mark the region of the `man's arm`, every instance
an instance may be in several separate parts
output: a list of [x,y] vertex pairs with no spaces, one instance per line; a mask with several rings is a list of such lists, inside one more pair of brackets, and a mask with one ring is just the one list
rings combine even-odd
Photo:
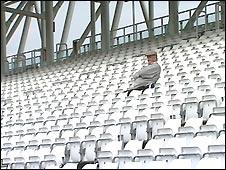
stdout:
[[139,75],[140,70],[134,74],[133,77],[135,79],[136,79],[140,76]]
[[142,68],[133,75],[133,78],[136,79],[140,77],[141,77],[142,74],[148,71],[149,67],[148,69],[149,66],[146,66]]
[[160,74],[161,69],[158,64],[153,64],[155,65],[150,65],[145,67],[141,70],[140,70],[138,74],[140,74],[138,75],[144,79],[150,79],[155,77]]

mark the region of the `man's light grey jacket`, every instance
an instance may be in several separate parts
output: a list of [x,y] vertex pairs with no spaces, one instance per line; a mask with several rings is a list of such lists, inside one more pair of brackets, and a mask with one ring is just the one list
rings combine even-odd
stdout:
[[144,86],[149,85],[153,83],[156,83],[159,78],[160,78],[161,68],[159,64],[158,63],[154,63],[144,67],[133,75],[134,81],[133,87],[129,89],[134,89],[140,87],[140,86]]

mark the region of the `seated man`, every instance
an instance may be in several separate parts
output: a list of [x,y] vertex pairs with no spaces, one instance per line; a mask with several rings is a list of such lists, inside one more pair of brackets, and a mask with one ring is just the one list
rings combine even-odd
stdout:
[[148,65],[143,67],[142,69],[137,72],[133,75],[134,82],[133,83],[133,87],[129,88],[126,92],[128,92],[127,95],[128,97],[132,90],[142,90],[142,94],[143,93],[145,89],[149,88],[150,85],[152,89],[157,81],[160,77],[161,68],[160,66],[157,62],[157,53],[155,52],[151,52],[147,54],[146,54],[148,61]]

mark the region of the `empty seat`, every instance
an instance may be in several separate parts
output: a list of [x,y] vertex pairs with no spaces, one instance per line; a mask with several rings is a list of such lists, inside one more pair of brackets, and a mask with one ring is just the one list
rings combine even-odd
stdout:
[[209,100],[204,100],[199,102],[199,109],[201,116],[205,122],[206,121],[207,121],[209,117],[209,115],[213,112],[213,108],[217,106],[217,101],[213,99],[211,101],[211,99]]
[[81,142],[77,139],[76,141],[72,141],[67,143],[66,145],[65,152],[65,162],[68,163],[76,163],[80,162],[81,158],[80,150],[80,146]]
[[187,147],[182,147],[181,150],[181,154],[178,155],[178,159],[189,159],[191,162],[191,168],[196,168],[196,167],[198,163],[202,157],[202,155],[201,151],[199,147],[191,147],[185,146]]
[[224,116],[218,115],[211,115],[208,120],[207,119],[206,125],[215,125],[216,126],[218,131],[222,130],[224,126],[225,122],[225,114]]
[[198,110],[198,102],[196,101],[192,101],[184,103],[183,103],[181,107],[181,112],[182,120],[185,121],[190,118],[197,118],[199,117]]
[[220,159],[214,158],[202,158],[198,163],[196,167],[194,168],[201,169],[214,169],[212,168],[217,169],[224,169],[225,167],[225,162]]
[[167,169],[192,169],[191,162],[191,160],[189,159],[176,159],[172,160],[167,166]]

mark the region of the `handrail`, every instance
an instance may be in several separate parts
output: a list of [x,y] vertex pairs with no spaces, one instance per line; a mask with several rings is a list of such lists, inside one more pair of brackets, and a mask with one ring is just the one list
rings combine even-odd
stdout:
[[[164,35],[166,32],[163,31],[165,26],[165,31],[168,24],[164,24],[164,25],[157,26],[151,29],[154,30],[160,28],[162,28],[161,31],[162,34],[156,34],[159,35]],[[129,36],[127,35],[132,35],[135,33],[128,33],[130,34],[121,35],[114,38],[113,45],[115,45],[114,42],[115,40],[118,41],[118,39],[123,38],[123,43],[124,41],[124,37]],[[184,29],[180,27],[184,26],[183,25],[183,22],[185,22],[189,20],[190,19],[182,19],[184,20],[180,20],[179,22],[181,26],[179,27],[179,31],[181,31]],[[138,35],[142,32],[148,31],[148,29],[146,29],[144,30],[138,31],[136,35]],[[212,13],[206,14],[206,18],[208,19],[208,16],[212,15],[216,15],[215,14],[213,11]],[[205,16],[205,13],[203,16],[203,14],[198,17],[200,18]],[[82,45],[85,46],[89,44],[87,44]],[[212,22],[208,22],[208,20],[206,22],[210,23]],[[102,41],[98,41],[96,43],[100,42]],[[207,30],[207,28],[204,29]],[[117,44],[119,44],[118,42]]]
[[[145,24],[145,20],[141,22],[137,23],[134,25],[133,24],[122,27],[111,31],[111,33],[115,31],[122,31],[121,35],[118,36],[111,39],[112,43],[110,43],[112,47],[115,47],[119,45],[138,40],[141,40],[150,36],[144,32],[148,32],[148,27],[147,29],[143,29],[138,31],[138,26],[142,25],[140,24]],[[199,32],[198,30],[200,26],[205,25],[205,27],[204,31],[207,31],[207,28],[208,24],[213,23],[207,19],[210,17],[208,16],[215,15],[214,21],[213,22],[215,22],[215,29],[219,29],[220,25],[220,21],[219,17],[220,13],[219,6],[221,5],[220,2],[215,2],[204,6],[204,14],[203,16],[200,12],[199,16],[196,15],[196,26],[194,27],[196,31],[196,36],[198,36]],[[11,64],[11,70],[14,69],[18,69],[16,68],[12,68],[12,64],[15,64],[15,62],[18,58],[19,55],[24,55],[25,57],[25,66],[30,66],[35,67],[36,64],[39,64],[41,66],[44,59],[43,53],[43,49],[41,47],[40,49],[36,49],[24,52],[25,53],[7,56],[7,59],[10,60],[9,65]],[[168,22],[164,24],[164,19],[165,19],[169,18],[169,14],[164,16],[158,17],[153,19],[153,21],[157,21],[160,20],[160,24],[158,24],[158,26],[153,27],[152,30],[154,32],[154,36],[165,36],[167,33]],[[69,50],[73,52],[73,48],[67,48],[67,44],[63,44],[66,45],[66,49],[62,50],[57,50],[57,46],[60,43],[56,44],[56,51],[54,53],[54,61],[65,59],[70,56]],[[90,43],[86,43],[88,44],[83,44],[79,49],[79,54],[86,53],[90,51]],[[97,36],[101,36],[101,33],[99,33],[95,35],[96,45],[96,50],[101,50],[101,41],[99,37]],[[189,17],[188,18],[179,20],[179,34],[182,34],[183,30],[183,23],[186,23],[189,19]],[[186,10],[177,13],[180,15],[189,12],[189,14],[190,18],[193,10],[194,11],[198,8],[194,8]],[[207,13],[207,10],[206,10],[208,6],[215,6],[215,11],[211,13]],[[204,15],[205,17],[205,24],[199,24],[198,22],[199,18],[203,17]],[[129,28],[134,27],[135,26],[136,30],[132,29],[133,31],[129,31],[129,33],[126,33],[126,29]],[[60,59],[59,57],[58,59],[58,54],[64,54],[65,51],[67,55],[61,55]],[[91,36],[87,36],[84,42],[89,39],[90,39]],[[26,61],[31,61],[31,64],[29,65],[26,64]],[[35,63],[37,58],[39,58],[39,62]],[[37,56],[37,52],[39,52],[42,54],[38,55]],[[26,56],[30,53],[30,57]]]
[[[129,34],[124,34],[126,28],[133,27],[133,25],[128,25],[114,30],[112,30],[112,32],[114,31],[118,31],[123,30],[123,35],[125,35],[125,36]],[[189,12],[189,16],[191,17],[191,12],[196,10],[198,8],[193,8],[191,9],[186,10],[179,12],[178,11],[178,15],[183,14],[187,12]],[[158,20],[160,19],[163,24],[163,19],[170,17],[168,16],[170,15],[166,15],[164,16],[158,17],[153,19],[153,21]],[[207,8],[208,6],[212,6],[217,5],[221,2],[217,2],[209,4],[208,4],[204,7]],[[138,25],[145,24],[145,21],[141,22],[135,24],[136,27],[136,29]],[[180,20],[179,23],[182,21],[185,21],[190,19],[188,18],[186,19]],[[100,34],[101,33],[97,34],[94,36],[99,36]],[[164,27],[167,25],[166,24],[165,25],[161,25],[159,26],[165,26]],[[163,32],[163,28],[164,29],[163,27],[162,28],[161,32]],[[153,29],[157,28],[158,27],[154,27]],[[113,40],[113,42],[115,38],[117,38],[116,36]],[[118,37],[122,37],[120,36],[122,35],[118,36]],[[88,38],[91,36],[87,37]],[[125,42],[124,39],[123,41]],[[137,35],[136,33],[135,35]],[[85,43],[84,45],[86,45]]]

